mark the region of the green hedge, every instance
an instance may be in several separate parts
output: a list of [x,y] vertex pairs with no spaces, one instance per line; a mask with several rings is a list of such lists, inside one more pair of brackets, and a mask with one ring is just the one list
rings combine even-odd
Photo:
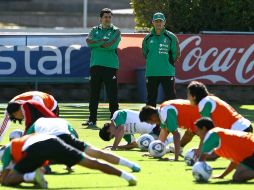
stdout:
[[200,31],[208,30],[213,31],[254,31],[254,0],[131,0],[131,5],[134,10],[136,25],[137,30],[147,31],[151,26],[152,15],[156,12],[163,12],[167,19],[166,28],[172,31],[177,33],[181,32],[186,33],[197,33]]

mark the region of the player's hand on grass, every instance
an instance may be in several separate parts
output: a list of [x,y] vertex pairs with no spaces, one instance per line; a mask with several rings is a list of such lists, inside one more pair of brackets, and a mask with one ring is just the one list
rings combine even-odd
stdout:
[[144,153],[143,155],[142,153],[142,157],[150,157],[152,156],[148,153]]
[[212,179],[223,179],[224,177],[224,176],[220,174],[221,175],[216,175],[212,176]]
[[200,150],[198,149],[193,149],[194,153],[194,159],[195,161],[199,159],[200,155]]

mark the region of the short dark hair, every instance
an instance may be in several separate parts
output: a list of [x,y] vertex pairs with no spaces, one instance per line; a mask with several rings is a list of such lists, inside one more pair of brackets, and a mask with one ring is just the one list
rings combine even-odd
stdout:
[[187,88],[189,92],[191,95],[196,97],[195,101],[197,105],[204,97],[205,97],[209,95],[209,92],[205,85],[201,82],[196,81],[192,81],[188,86]]
[[215,127],[213,121],[209,118],[207,117],[203,117],[199,119],[195,122],[196,127],[200,129],[203,129],[204,126],[208,131],[214,128]]
[[100,12],[100,18],[102,18],[104,14],[104,13],[108,13],[109,15],[109,12],[112,16],[113,15],[112,10],[108,8],[103,8]]
[[109,123],[105,123],[103,127],[100,129],[99,134],[100,138],[105,141],[110,141],[110,132],[108,132],[108,130],[111,124]]
[[9,116],[9,119],[15,123],[16,123],[17,120],[21,125],[22,123],[22,119],[17,119],[13,116],[13,112],[14,113],[20,110],[21,106],[21,104],[17,102],[9,102],[6,109]]
[[147,105],[148,106],[144,106],[141,110],[139,114],[140,121],[143,122],[147,122],[150,118],[152,115],[157,113],[157,109],[154,107]]
[[16,111],[20,110],[21,106],[21,104],[17,102],[9,102],[7,106],[7,110],[6,108],[8,114],[11,115],[15,112],[18,112]]

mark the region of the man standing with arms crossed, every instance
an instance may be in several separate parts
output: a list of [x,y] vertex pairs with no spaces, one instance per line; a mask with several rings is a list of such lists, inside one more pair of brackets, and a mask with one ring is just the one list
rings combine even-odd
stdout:
[[117,48],[119,43],[121,39],[121,34],[119,29],[111,23],[112,11],[107,8],[103,8],[100,13],[100,17],[101,25],[93,27],[86,40],[87,44],[91,49],[90,72],[91,79],[90,80],[90,99],[89,106],[90,116],[88,121],[82,124],[83,125],[93,126],[96,125],[97,116],[97,112],[100,94],[101,87],[103,83],[105,84],[107,96],[109,100],[109,109],[111,113],[112,118],[113,114],[119,108],[118,101],[117,76],[117,71],[119,67],[119,62],[117,52]]
[[163,13],[158,12],[153,15],[153,27],[150,34],[146,35],[142,44],[142,48],[143,54],[146,60],[146,67],[147,89],[147,105],[151,106],[156,107],[156,103],[159,85],[161,84],[163,88],[165,96],[165,100],[176,99],[175,84],[175,62],[179,59],[180,55],[180,50],[178,40],[176,36],[171,32],[165,29],[165,21],[166,23],[165,17]]

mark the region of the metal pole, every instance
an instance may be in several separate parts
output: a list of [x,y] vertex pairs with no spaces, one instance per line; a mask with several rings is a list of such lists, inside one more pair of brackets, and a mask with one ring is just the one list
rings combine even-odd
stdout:
[[83,28],[87,28],[87,8],[88,0],[83,0]]

